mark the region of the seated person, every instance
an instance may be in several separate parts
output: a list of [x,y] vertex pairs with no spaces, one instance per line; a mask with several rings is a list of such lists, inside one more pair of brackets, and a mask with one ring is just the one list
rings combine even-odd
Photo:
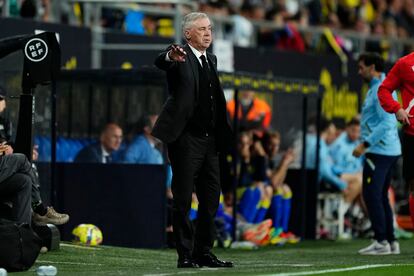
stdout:
[[347,197],[347,201],[351,202],[357,199],[362,203],[362,177],[363,161],[362,157],[354,157],[352,154],[353,150],[360,144],[359,137],[360,139],[360,121],[355,118],[346,124],[345,132],[340,135],[329,147],[329,153],[333,161],[333,166],[332,168],[333,172],[347,182],[353,184],[348,186]]
[[360,123],[358,119],[353,119],[347,123],[345,131],[329,146],[329,152],[332,157],[334,164],[333,169],[337,175],[348,174],[360,174],[362,179],[362,170],[363,166],[362,157],[357,158],[352,155],[353,149],[359,145],[360,131]]
[[258,223],[263,221],[270,206],[271,199],[273,194],[273,189],[271,185],[266,185],[267,176],[266,175],[266,154],[261,143],[261,141],[253,139],[253,132],[240,132],[238,149],[240,157],[239,172],[239,180],[238,193],[240,196],[238,211],[245,221],[251,223]]
[[122,141],[123,137],[123,133],[121,127],[114,123],[108,123],[104,128],[101,133],[100,138],[100,142],[88,146],[84,148],[79,152],[75,158],[74,162],[89,163],[111,163],[116,161],[114,156],[114,152],[120,148]]
[[269,213],[273,221],[273,225],[277,232],[277,235],[291,243],[295,243],[300,240],[293,233],[289,232],[289,224],[291,209],[292,192],[289,186],[285,182],[286,177],[289,166],[294,162],[295,156],[292,149],[288,149],[281,157],[281,160],[278,160],[279,154],[279,148],[281,141],[280,133],[276,131],[269,131],[264,133],[262,140],[267,157],[269,161],[268,163],[267,174],[269,181],[273,188],[274,194],[273,194]]
[[[45,206],[41,198],[40,189],[40,185],[38,172],[35,163],[31,163],[32,169],[30,173],[32,175],[33,183],[31,197],[32,198],[33,222],[37,225],[44,225],[48,224],[61,225],[67,223],[69,220],[69,214],[63,214],[59,213],[51,206]],[[35,161],[39,158],[36,145],[33,149],[32,161]]]
[[[355,199],[358,194],[359,186],[359,177],[351,177],[347,175],[338,176],[333,169],[334,163],[329,151],[328,142],[331,142],[329,137],[335,136],[336,130],[332,122],[322,118],[320,123],[321,129],[319,151],[319,177],[320,181],[327,183],[336,188],[343,193],[345,202],[350,203]],[[316,166],[316,132],[311,131],[307,136],[306,141],[307,145],[306,150],[306,167],[313,170]]]
[[151,133],[153,127],[158,116],[156,115],[143,115],[139,120],[137,124],[137,128],[135,132],[135,136],[130,143],[126,149],[124,154],[123,163],[148,164],[163,164],[164,162],[163,157],[160,151],[156,146],[160,144],[159,140],[152,136]]
[[[45,206],[41,199],[39,188],[39,181],[36,167],[32,167],[32,165],[23,154],[13,155],[13,147],[12,134],[13,128],[12,123],[8,114],[6,97],[7,95],[5,88],[0,87],[0,139],[3,143],[2,148],[5,155],[10,157],[5,158],[6,162],[4,166],[11,167],[17,166],[15,163],[21,164],[18,166],[25,167],[25,174],[29,176],[31,180],[31,207],[34,211],[33,216],[33,220],[35,223],[40,225],[49,223],[57,225],[64,224],[69,220],[69,216],[66,214],[61,214],[55,211],[53,207],[49,207]],[[37,159],[37,151],[34,150],[33,160]],[[20,179],[22,181],[22,175],[14,176],[11,177]],[[9,175],[1,170],[3,175]],[[17,173],[12,171],[9,173]],[[10,169],[7,167],[6,171]]]
[[1,170],[0,179],[0,188],[1,202],[6,201],[11,203],[11,217],[6,218],[21,223],[26,223],[31,224],[32,213],[31,208],[31,194],[33,183],[31,175],[30,176],[31,168],[30,163],[23,154],[13,154],[3,155],[7,151],[6,147],[3,143],[0,147],[0,172]]

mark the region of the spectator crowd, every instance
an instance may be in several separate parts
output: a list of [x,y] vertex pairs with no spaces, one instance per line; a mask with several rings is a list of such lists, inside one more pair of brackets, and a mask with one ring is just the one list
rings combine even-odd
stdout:
[[[358,39],[375,36],[379,39],[367,40],[365,51],[377,51],[395,58],[396,54],[392,39],[411,38],[414,34],[414,0],[289,0],[200,0],[192,5],[182,5],[183,15],[189,12],[195,7],[202,12],[210,14],[215,22],[215,34],[220,38],[231,40],[237,46],[246,47],[258,45],[280,49],[287,49],[301,52],[308,51],[329,51],[329,44],[335,43],[346,53],[355,53],[357,49]],[[145,12],[145,4],[136,4],[122,9],[103,5],[100,22],[103,27],[119,29],[131,33],[153,36],[173,37],[175,32],[173,16],[161,15]],[[28,0],[18,1],[10,1],[10,14],[27,18],[34,18],[45,21],[58,21],[64,23],[84,24],[83,12],[85,8],[80,4],[75,2],[71,8],[66,1],[40,0]],[[174,4],[156,4],[151,5],[162,11],[173,11]],[[324,33],[311,27],[326,27],[335,32],[333,40]],[[413,49],[413,45],[407,44],[403,50],[407,53]],[[274,23],[273,27],[266,23]],[[56,18],[58,13],[60,18]]]

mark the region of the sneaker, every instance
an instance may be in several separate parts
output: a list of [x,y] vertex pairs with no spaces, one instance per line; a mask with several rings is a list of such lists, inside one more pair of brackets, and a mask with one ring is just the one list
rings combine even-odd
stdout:
[[268,244],[270,241],[270,234],[269,236],[270,229],[263,228],[261,231],[257,231],[253,232],[251,231],[243,234],[243,240],[252,242],[257,245],[259,246],[263,246]]
[[413,237],[413,233],[411,232],[405,231],[405,230],[398,227],[395,227],[394,232],[395,237],[398,239],[411,239]]
[[250,240],[257,236],[269,231],[272,225],[272,220],[270,219],[268,219],[260,223],[250,226],[243,232],[243,236],[244,240]]
[[282,233],[282,229],[281,228],[279,229],[271,228],[270,233],[270,244],[272,245],[276,245],[281,246],[285,244],[286,243],[286,239],[283,238],[279,235]]
[[61,225],[67,223],[69,219],[69,215],[65,214],[61,214],[55,211],[53,207],[47,207],[47,213],[43,216],[40,215],[36,213],[33,213],[33,222],[37,225],[44,225],[48,224]]
[[300,238],[293,234],[294,233],[288,232],[286,233],[282,233],[281,232],[280,237],[286,239],[288,243],[295,244],[299,242],[300,240]]
[[387,241],[377,242],[379,241],[374,241],[372,244],[358,251],[359,254],[364,255],[387,255],[391,254],[391,249],[390,245]]
[[397,255],[401,253],[400,250],[400,246],[398,241],[394,241],[390,243],[391,253],[392,254],[393,254]]

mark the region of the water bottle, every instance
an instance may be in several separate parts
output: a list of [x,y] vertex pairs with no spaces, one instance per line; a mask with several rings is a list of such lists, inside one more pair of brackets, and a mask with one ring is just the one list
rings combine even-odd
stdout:
[[7,276],[7,270],[3,268],[0,268],[0,276]]
[[57,273],[57,268],[54,266],[50,265],[48,266],[42,266],[38,267],[36,271],[38,276],[55,276]]

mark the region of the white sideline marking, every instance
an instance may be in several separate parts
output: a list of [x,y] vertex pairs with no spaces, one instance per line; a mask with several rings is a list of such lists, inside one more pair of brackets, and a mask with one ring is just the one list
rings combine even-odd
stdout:
[[169,273],[153,274],[145,274],[142,276],[166,276],[171,275],[188,274],[194,274],[199,272],[199,270],[194,270],[196,271],[183,271],[175,273]]
[[[268,274],[260,274],[263,276],[296,276],[303,275],[324,274],[334,272],[339,272],[359,270],[382,267],[399,266],[409,266],[414,264],[377,264],[373,265],[367,265],[352,267],[333,269],[309,271],[297,272],[288,273]],[[184,274],[195,274],[203,270],[208,270],[206,269],[195,269],[191,271],[183,271],[175,273],[171,273],[149,274],[144,274],[144,276],[164,276]],[[310,264],[277,264],[280,266],[290,266],[294,267],[294,266],[298,267],[313,266]]]
[[253,265],[256,267],[278,267],[282,266],[293,267],[310,267],[314,266],[313,264],[295,263],[278,263],[270,264],[266,263],[250,262],[243,262],[242,264],[243,266],[248,265]]
[[[145,274],[142,276],[167,276],[171,275],[190,274],[195,274],[200,272],[201,271],[213,271],[220,270],[220,268],[210,268],[206,267],[204,268],[200,268],[189,271],[182,271],[174,273],[170,273],[150,274]],[[311,264],[277,264],[271,265],[273,264],[267,264],[266,266],[281,266],[300,267],[307,267],[314,266]],[[255,266],[259,266],[261,265],[256,263],[255,264]],[[227,270],[227,268],[222,268],[225,270]],[[254,263],[254,262],[250,262],[253,263]]]
[[61,264],[65,264],[78,265],[95,266],[101,266],[104,264],[94,263],[87,263],[71,262],[67,262],[55,261],[41,260],[36,260],[36,263],[44,263]]
[[85,245],[79,245],[73,244],[61,243],[60,246],[66,247],[70,247],[82,249],[91,250],[102,250],[102,248],[89,246]]
[[345,268],[331,269],[315,271],[293,272],[291,273],[267,274],[263,274],[263,275],[270,276],[292,276],[303,275],[322,274],[334,272],[340,272],[358,270],[370,269],[371,268],[384,267],[395,266],[395,264],[377,264],[375,265],[368,265],[352,267]]

